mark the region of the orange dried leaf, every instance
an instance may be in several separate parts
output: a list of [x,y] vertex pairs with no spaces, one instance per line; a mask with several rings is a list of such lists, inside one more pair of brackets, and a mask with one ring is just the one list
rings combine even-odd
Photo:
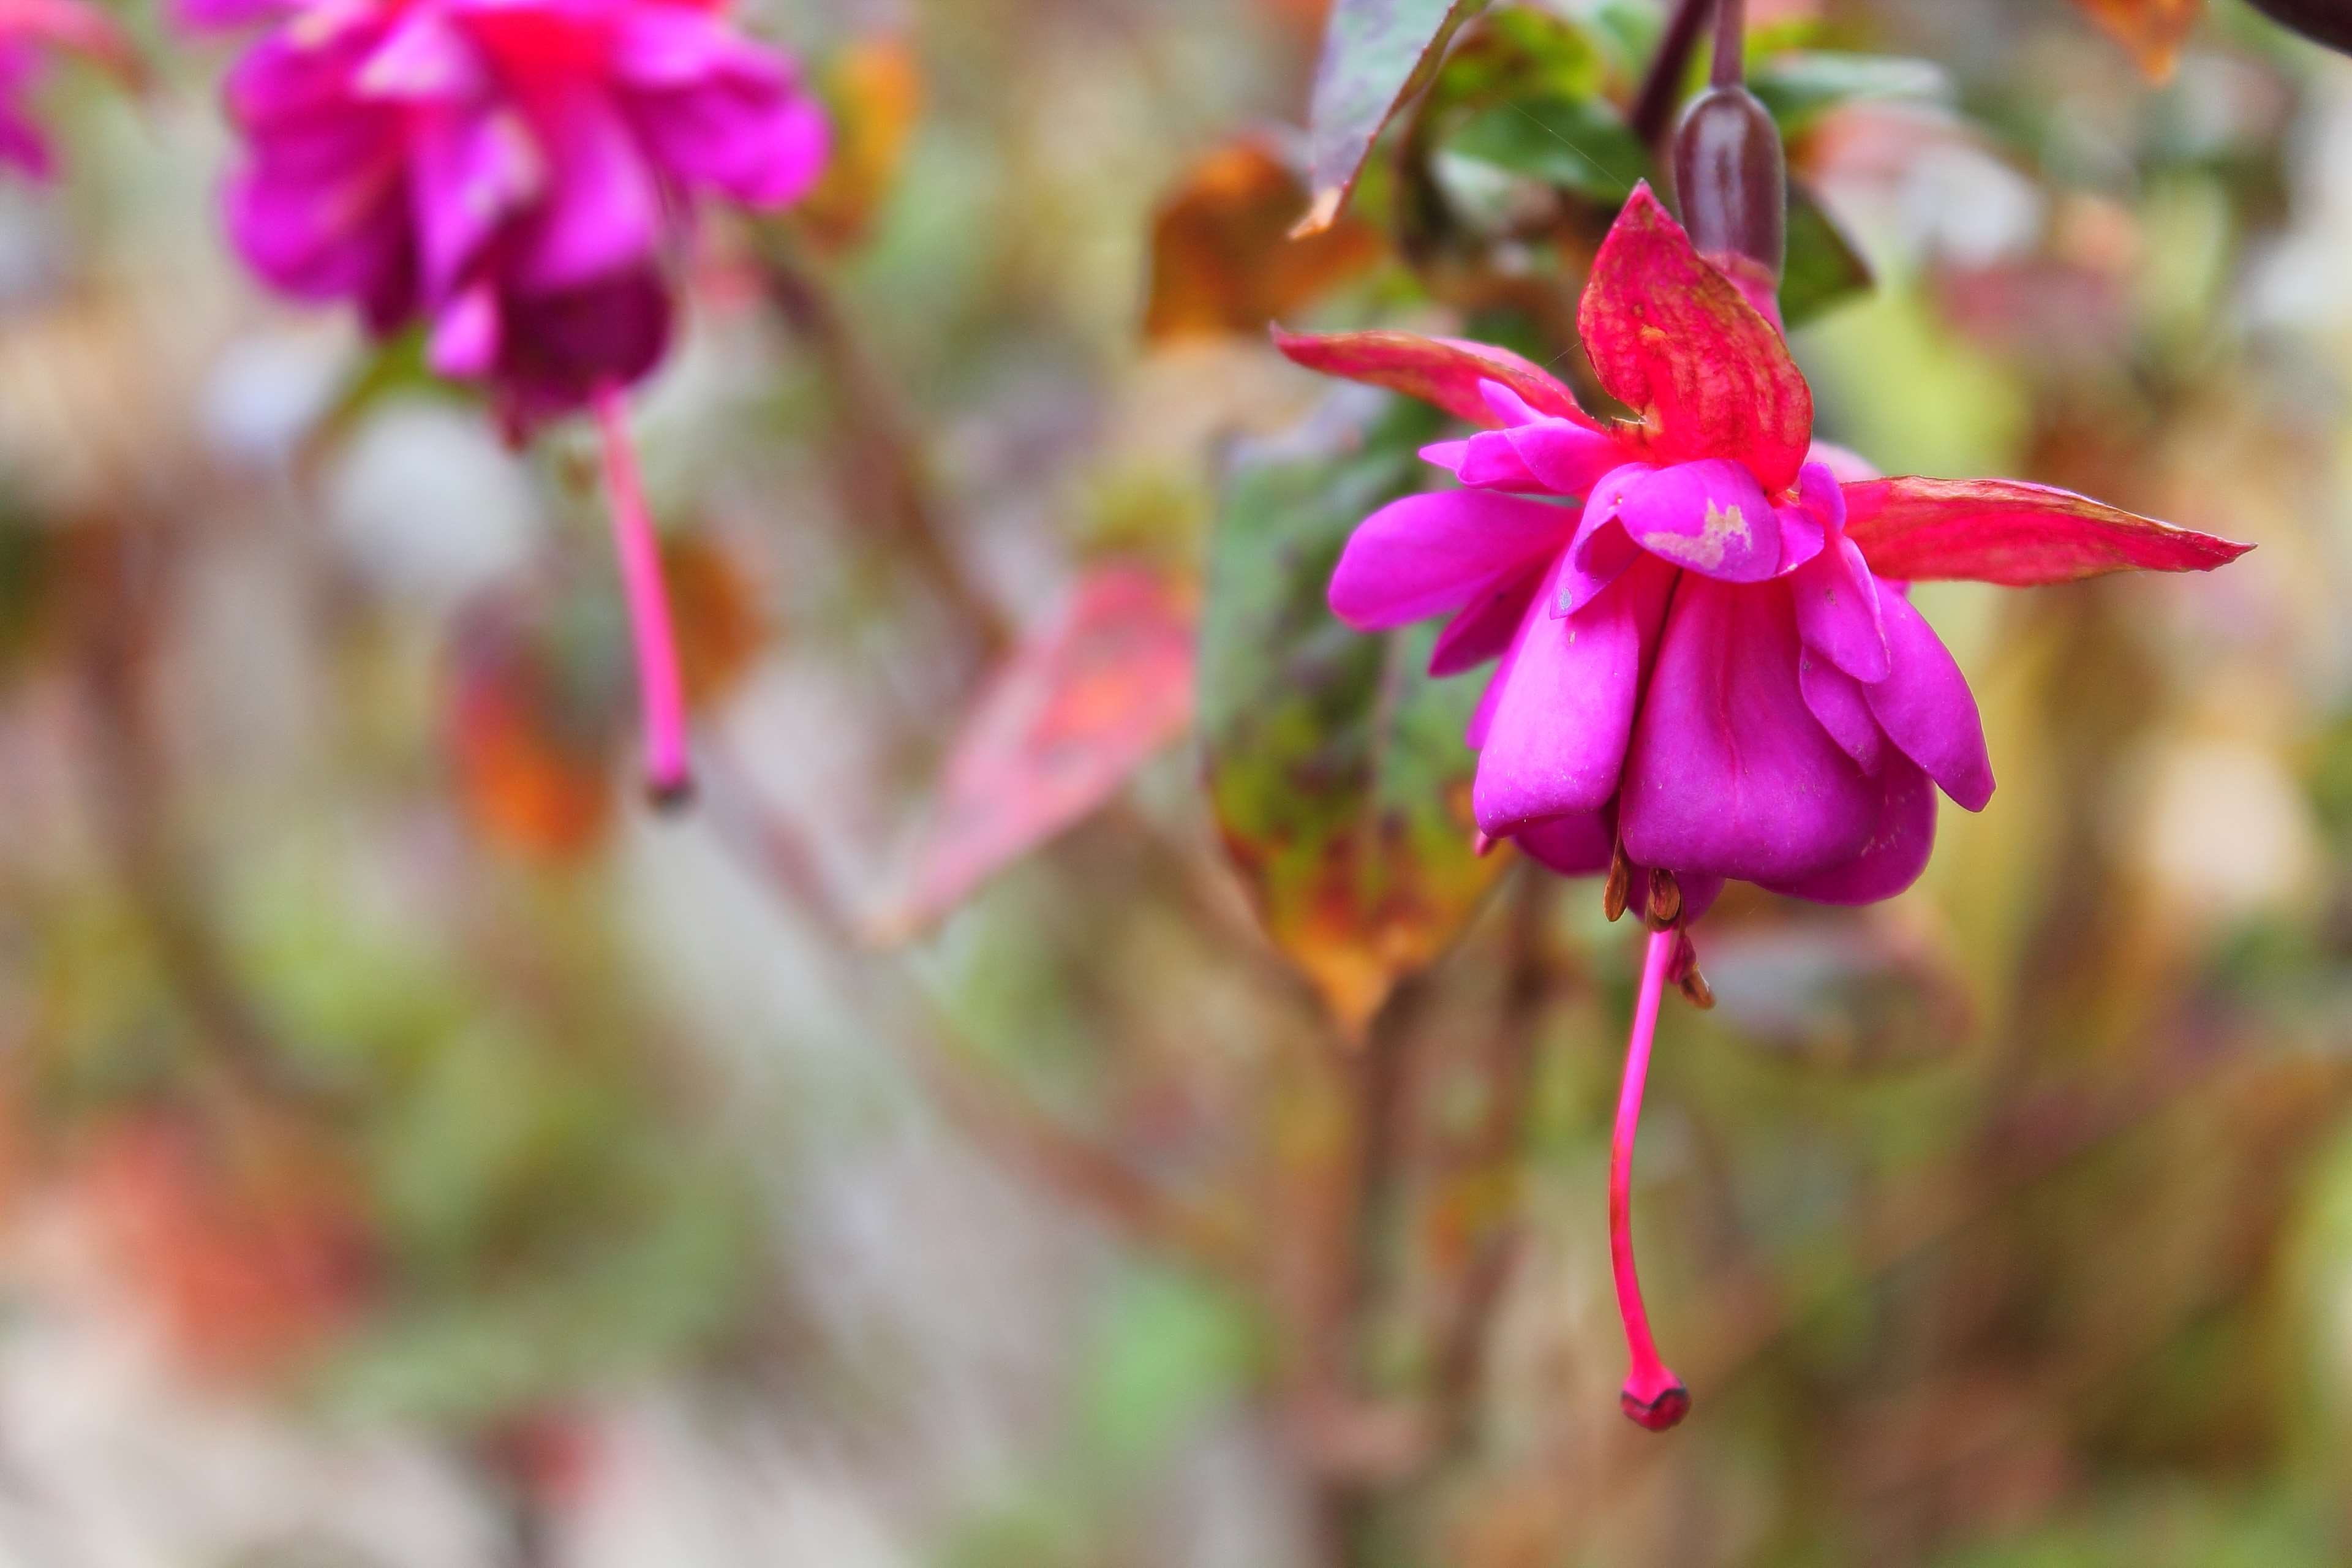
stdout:
[[1302,181],[1264,148],[1247,140],[1218,149],[1195,163],[1159,208],[1152,229],[1150,289],[1145,331],[1154,342],[1188,336],[1256,332],[1377,263],[1385,247],[1376,229],[1354,218],[1340,218],[1320,232],[1295,241],[1287,237],[1307,195]]
[[819,85],[832,113],[834,144],[824,175],[796,209],[803,226],[820,246],[835,251],[852,247],[867,237],[903,164],[924,103],[924,81],[919,62],[906,38],[884,36],[852,43],[835,58]]
[[525,606],[502,598],[477,607],[460,631],[454,660],[447,741],[462,806],[477,830],[491,841],[532,858],[560,861],[583,855],[602,838],[617,806],[612,762],[626,721],[625,691],[618,682],[596,679],[597,671],[565,671],[560,650]]
[[1193,711],[1195,647],[1192,612],[1160,576],[1135,565],[1100,567],[1083,581],[1065,610],[1023,644],[983,689],[952,747],[935,820],[920,845],[911,893],[884,930],[902,935],[944,914],[990,877],[1107,802],[1148,757],[1187,730]]
[[180,1118],[149,1112],[128,1118],[105,1131],[77,1166],[75,1186],[89,1204],[114,1256],[162,1317],[173,1346],[194,1370],[218,1375],[267,1376],[300,1359],[353,1318],[371,1290],[374,1246],[363,1219],[355,1178],[341,1161],[313,1137],[284,1128],[244,1135],[231,1147]]
[[673,611],[682,678],[689,707],[699,709],[718,700],[750,670],[766,640],[768,627],[754,585],[730,553],[700,534],[687,534],[664,541],[663,569]]
[[2151,80],[2167,80],[2175,68],[2182,44],[2202,12],[2203,0],[2077,0],[2077,4],[2104,29],[2127,48]]

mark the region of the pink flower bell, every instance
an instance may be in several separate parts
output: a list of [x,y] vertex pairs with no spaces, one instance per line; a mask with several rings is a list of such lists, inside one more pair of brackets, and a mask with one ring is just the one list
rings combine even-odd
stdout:
[[1732,879],[1821,902],[1858,905],[1895,896],[1920,876],[1933,846],[1938,789],[1969,811],[1986,805],[1994,784],[1976,704],[1954,659],[1906,596],[1911,579],[1966,578],[2021,586],[2125,569],[2208,570],[2248,547],[2144,519],[2061,490],[2013,481],[1877,478],[1850,454],[1811,442],[1812,398],[1773,321],[1706,258],[1644,186],[1636,190],[1598,255],[1580,310],[1580,332],[1601,385],[1639,416],[1632,425],[1593,420],[1563,384],[1516,355],[1481,345],[1381,332],[1277,339],[1302,364],[1413,393],[1490,429],[1424,451],[1462,487],[1396,500],[1356,530],[1329,584],[1333,611],[1360,630],[1381,630],[1445,613],[1431,671],[1442,676],[1497,661],[1466,739],[1479,752],[1473,799],[1479,829],[1565,874],[1607,874],[1610,914],[1632,908],[1653,926],[1620,1110],[1612,1188],[1612,1254],[1634,1366],[1623,1405],[1645,1426],[1673,1426],[1690,1401],[1651,1344],[1630,1247],[1630,1150],[1661,994],[1669,979],[1705,998],[1686,927]]
[[[650,526],[636,489],[621,392],[660,363],[671,335],[674,298],[667,263],[684,240],[696,197],[710,192],[763,209],[787,204],[811,187],[825,163],[827,126],[786,57],[741,35],[712,7],[682,0],[321,0],[283,14],[231,72],[225,96],[249,154],[227,190],[227,222],[237,247],[262,278],[299,300],[349,300],[378,334],[425,322],[427,363],[441,374],[488,382],[511,429],[593,405],[607,442],[624,574],[637,633],[656,796],[688,789],[682,714]],[[188,20],[212,26],[269,14],[252,0],[189,0]]]

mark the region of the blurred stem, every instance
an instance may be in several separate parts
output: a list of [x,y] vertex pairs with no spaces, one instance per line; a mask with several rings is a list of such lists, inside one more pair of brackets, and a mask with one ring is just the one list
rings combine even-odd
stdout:
[[1437,1340],[1434,1401],[1439,1436],[1449,1450],[1461,1448],[1475,1436],[1476,1406],[1484,1384],[1492,1324],[1520,1250],[1525,1132],[1543,1019],[1554,982],[1546,937],[1553,886],[1547,873],[1525,864],[1516,871],[1509,892],[1507,973],[1502,1016],[1487,1053],[1485,1110],[1470,1147],[1469,1180],[1498,1193],[1490,1226],[1475,1245]]
[[772,234],[759,253],[767,298],[796,336],[810,349],[834,389],[837,426],[835,455],[838,487],[852,522],[877,517],[894,531],[934,589],[958,614],[980,643],[983,658],[992,659],[1011,647],[1018,631],[1012,620],[972,578],[957,555],[929,487],[923,458],[898,402],[856,333],[847,313],[825,281],[798,257],[787,237]]
[[1627,119],[1633,132],[1654,150],[1663,146],[1682,95],[1689,63],[1713,0],[1678,0],[1650,68],[1640,87]]
[[957,1126],[981,1145],[1056,1195],[1097,1216],[1129,1240],[1178,1258],[1228,1280],[1247,1282],[1249,1272],[1244,1239],[1224,1217],[1171,1195],[1109,1148],[1068,1127],[975,1062],[951,1019],[871,950],[828,889],[800,825],[772,807],[722,745],[713,741],[702,749],[708,818],[717,832],[735,843],[779,900],[814,927],[859,984],[861,1001],[877,1012],[895,1012],[893,1036],[927,1089]]
[[686,704],[672,612],[663,572],[660,545],[645,492],[624,391],[609,383],[597,390],[592,406],[601,439],[616,561],[628,615],[638,679],[648,790],[656,805],[681,802],[691,791],[691,770],[687,740]]
[[196,896],[178,847],[171,841],[168,768],[146,689],[146,633],[160,618],[152,586],[156,553],[170,547],[161,534],[115,526],[90,525],[76,535],[85,556],[76,578],[81,597],[72,618],[79,642],[79,668],[92,721],[87,755],[92,773],[92,800],[104,847],[126,896],[147,930],[159,965],[211,1052],[209,1059],[236,1089],[273,1100],[320,1099],[320,1090],[296,1074],[241,988]]

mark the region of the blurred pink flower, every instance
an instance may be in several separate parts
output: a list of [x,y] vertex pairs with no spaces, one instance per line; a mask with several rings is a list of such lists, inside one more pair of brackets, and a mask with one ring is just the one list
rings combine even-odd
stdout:
[[828,126],[788,58],[740,34],[714,7],[684,0],[322,0],[287,8],[266,0],[183,0],[182,20],[202,27],[278,17],[232,71],[226,92],[228,113],[249,147],[226,195],[236,246],[263,278],[299,300],[351,300],[378,334],[423,319],[428,365],[444,375],[489,382],[509,428],[520,434],[544,418],[593,405],[604,441],[617,552],[636,646],[652,789],[657,801],[681,800],[690,790],[682,686],[653,531],[639,484],[621,392],[657,366],[668,344],[675,305],[666,262],[684,239],[697,197],[712,192],[759,208],[781,207],[811,188],[826,162]]
[[79,0],[0,0],[0,159],[39,179],[52,174],[55,161],[46,134],[21,100],[46,67],[48,50],[61,48],[97,60],[128,79],[136,77],[136,60],[127,37],[105,13]]
[[1655,1430],[1679,1422],[1690,1399],[1653,1343],[1633,1268],[1630,1230],[1630,1158],[1661,996],[1672,980],[1706,1000],[1686,927],[1732,879],[1824,903],[1860,904],[1890,898],[1917,879],[1933,847],[1937,788],[1970,811],[1986,805],[1994,784],[1977,707],[1955,660],[1906,596],[1912,578],[1964,578],[2021,586],[2126,569],[2210,570],[2248,548],[2021,481],[1881,479],[1851,454],[1813,443],[1811,395],[1762,299],[1708,263],[1644,185],[1636,190],[1597,256],[1580,310],[1579,331],[1600,382],[1639,422],[1596,422],[1556,378],[1513,354],[1478,344],[1379,332],[1276,339],[1300,363],[1411,393],[1491,429],[1423,452],[1462,488],[1403,498],[1365,520],[1349,542],[1328,589],[1333,611],[1360,630],[1385,629],[1447,613],[1431,670],[1444,676],[1497,660],[1466,739],[1479,752],[1473,803],[1482,837],[1505,838],[1563,874],[1609,874],[1609,913],[1635,909],[1652,927],[1613,1140],[1610,1198],[1612,1263],[1633,1366],[1622,1396],[1626,1415]]
[[[709,7],[656,0],[323,0],[285,15],[236,66],[226,85],[227,111],[250,149],[227,194],[229,226],[242,255],[270,283],[305,300],[350,299],[378,333],[425,319],[429,363],[442,374],[490,380],[516,426],[584,405],[601,387],[633,383],[656,365],[668,342],[673,307],[664,255],[681,239],[696,196],[712,191],[758,207],[780,206],[809,189],[825,162],[827,126],[785,56],[745,37]],[[207,25],[248,19],[265,9],[246,0],[191,0],[188,19]]]

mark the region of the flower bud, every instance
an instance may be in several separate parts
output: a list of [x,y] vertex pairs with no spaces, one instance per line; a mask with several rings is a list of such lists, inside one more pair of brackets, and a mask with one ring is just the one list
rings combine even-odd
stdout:
[[2280,25],[2342,53],[2352,54],[2352,6],[2340,0],[2250,0],[2255,8]]
[[1695,100],[1676,132],[1673,151],[1675,184],[1684,224],[1696,248],[1706,258],[1726,268],[1753,300],[1776,294],[1785,254],[1786,169],[1779,131],[1763,105],[1741,85],[1712,87]]

